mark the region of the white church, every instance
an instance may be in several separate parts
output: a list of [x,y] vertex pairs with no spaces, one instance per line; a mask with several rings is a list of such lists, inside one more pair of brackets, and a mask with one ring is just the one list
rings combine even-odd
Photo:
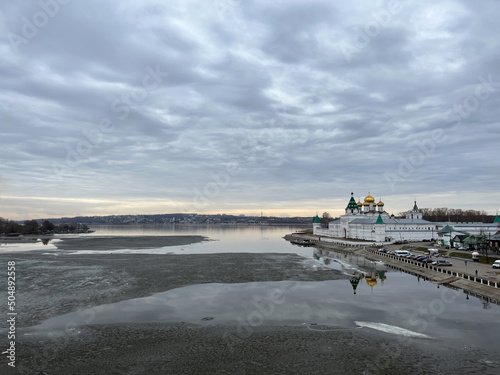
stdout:
[[[439,231],[450,223],[439,223],[422,220],[422,213],[415,202],[412,210],[407,213],[405,218],[396,218],[385,211],[384,204],[381,200],[377,203],[370,193],[365,198],[363,203],[355,200],[352,192],[351,197],[345,209],[345,214],[330,222],[327,229],[321,226],[320,218],[316,216],[313,223],[313,234],[320,236],[339,238],[361,239],[381,243],[401,241],[422,241],[434,239],[438,239]],[[486,234],[493,234],[499,230],[499,223],[454,223],[456,228],[458,226],[463,230],[467,228],[469,233],[480,232]]]

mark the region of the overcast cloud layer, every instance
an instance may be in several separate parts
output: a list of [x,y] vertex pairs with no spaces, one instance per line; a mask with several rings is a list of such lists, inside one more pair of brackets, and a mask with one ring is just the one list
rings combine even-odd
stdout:
[[205,1],[151,1],[44,0],[0,2],[0,121],[1,125],[0,216],[13,219],[105,214],[190,212],[310,215],[325,211],[338,215],[347,203],[351,191],[362,199],[369,191],[377,200],[381,197],[392,214],[412,207],[415,198],[421,207],[443,207],[483,209],[492,214],[500,208],[499,177],[500,103],[500,1],[292,1],[213,0]]

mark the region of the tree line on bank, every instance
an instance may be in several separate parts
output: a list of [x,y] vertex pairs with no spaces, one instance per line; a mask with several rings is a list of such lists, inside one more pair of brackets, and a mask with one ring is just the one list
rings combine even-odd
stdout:
[[[445,208],[424,208],[420,209],[423,215],[423,219],[432,222],[445,222],[449,221],[454,222],[477,222],[492,223],[495,217],[494,215],[488,215],[486,211],[482,210],[466,210],[449,208],[443,207]],[[322,226],[327,227],[329,222],[333,220],[333,219],[328,212],[324,212],[321,218],[320,218]],[[405,211],[399,213],[395,218],[405,218],[407,213],[412,211]]]
[[62,224],[56,225],[46,220],[39,224],[37,220],[27,220],[20,224],[16,222],[0,218],[0,234],[8,236],[12,236],[34,234],[68,233],[81,233],[89,230],[88,226],[84,224]]
[[[435,222],[482,222],[486,223],[489,222],[493,222],[495,216],[486,214],[488,213],[484,210],[468,210],[456,209],[444,207],[445,208],[424,208],[420,209],[423,215],[423,219],[428,221]],[[408,210],[397,215],[400,217],[405,217]]]

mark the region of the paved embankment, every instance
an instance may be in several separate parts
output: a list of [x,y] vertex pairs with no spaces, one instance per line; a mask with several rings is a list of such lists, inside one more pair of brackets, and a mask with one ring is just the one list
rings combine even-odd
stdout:
[[435,282],[448,285],[452,287],[463,289],[471,294],[490,298],[496,303],[500,303],[500,282],[473,276],[464,273],[458,272],[451,267],[444,267],[440,268],[432,265],[422,263],[418,261],[381,253],[374,249],[368,248],[362,249],[354,251],[358,254],[372,260],[380,260],[392,267],[416,275],[429,279]]
[[294,234],[284,237],[288,240],[296,240],[301,237],[313,241],[314,245],[319,248],[351,253],[363,256],[370,260],[381,261],[393,268],[416,275],[440,284],[445,284],[452,287],[462,289],[473,295],[490,298],[494,303],[500,304],[500,280],[498,276],[492,277],[491,275],[485,276],[483,272],[477,276],[463,272],[458,266],[446,267],[441,268],[414,260],[382,253],[376,249],[366,245],[354,246],[346,246],[324,241],[324,239],[320,242],[312,236]]

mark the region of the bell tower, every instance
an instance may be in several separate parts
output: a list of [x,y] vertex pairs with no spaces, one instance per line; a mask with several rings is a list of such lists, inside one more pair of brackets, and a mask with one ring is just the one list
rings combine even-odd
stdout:
[[415,200],[413,209],[406,214],[406,218],[409,219],[422,219],[423,215],[421,211],[420,212],[416,202]]

